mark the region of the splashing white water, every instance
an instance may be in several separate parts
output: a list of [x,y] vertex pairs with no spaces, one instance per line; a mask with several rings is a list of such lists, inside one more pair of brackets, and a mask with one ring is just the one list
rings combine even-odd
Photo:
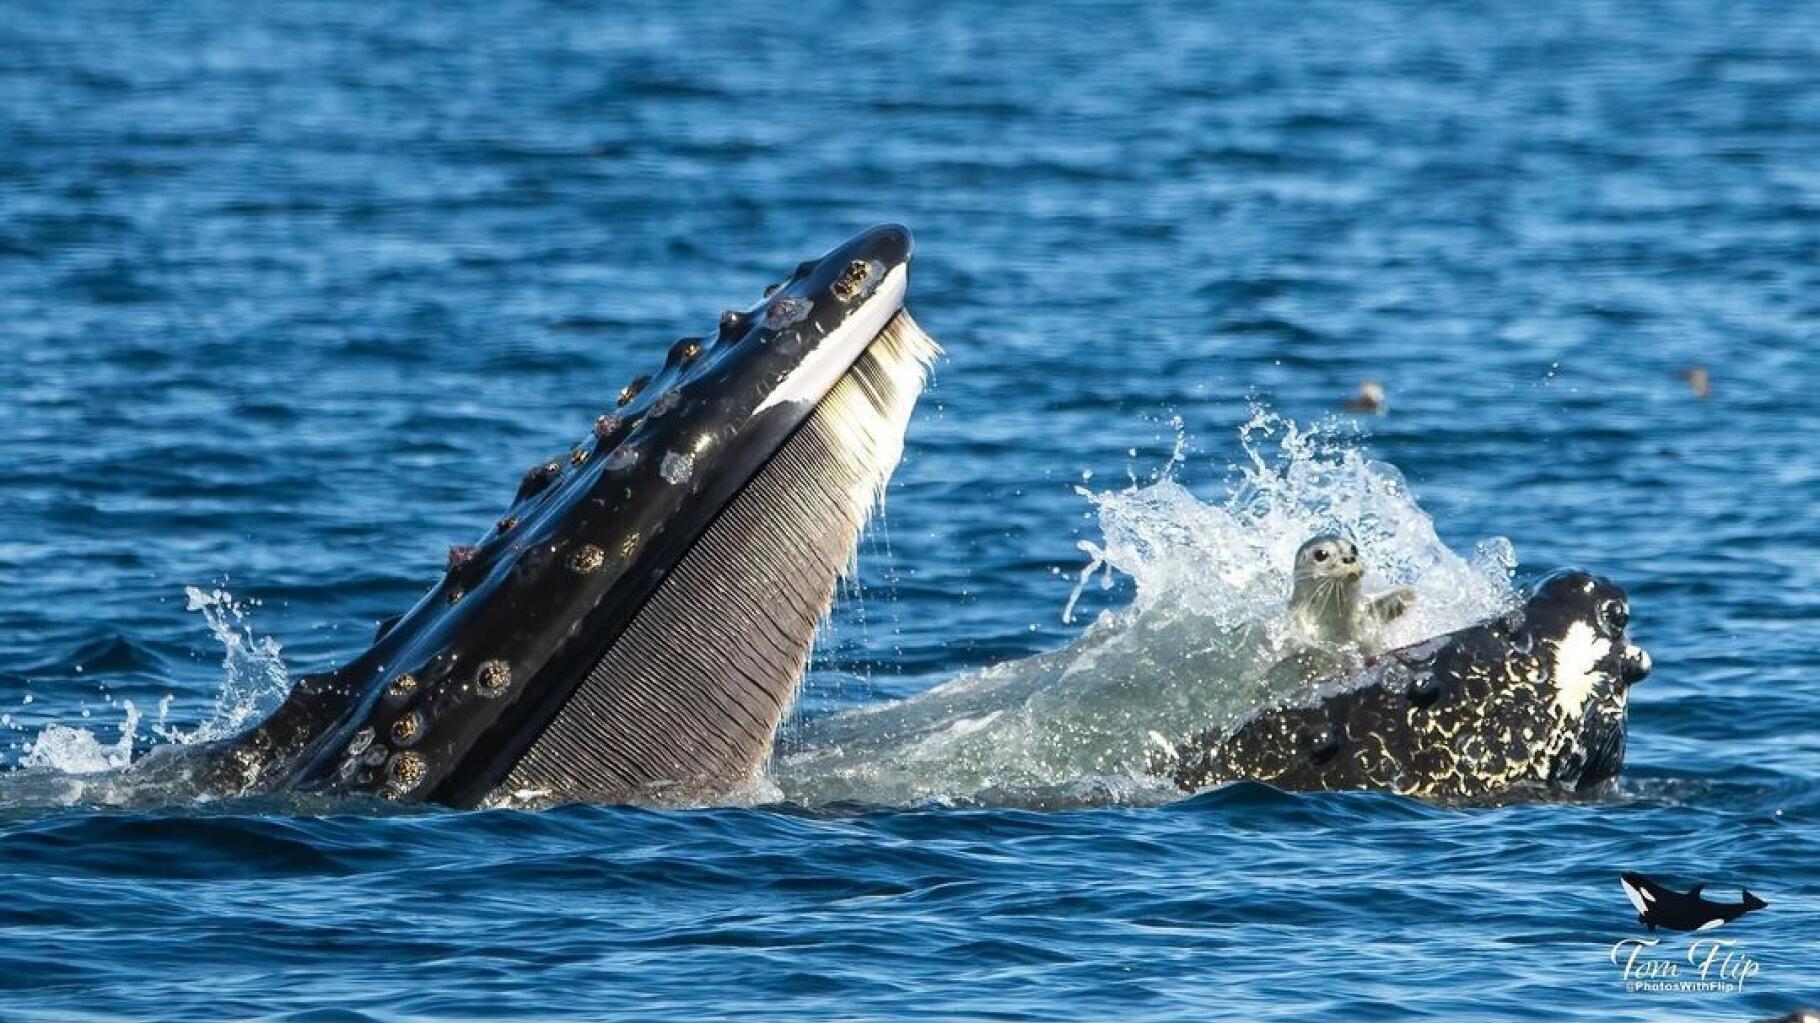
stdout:
[[1306,539],[1321,533],[1340,533],[1356,541],[1370,570],[1364,581],[1368,591],[1408,585],[1420,593],[1416,606],[1389,629],[1385,638],[1394,647],[1458,628],[1512,606],[1510,575],[1515,566],[1514,550],[1503,537],[1480,541],[1470,562],[1445,547],[1394,465],[1371,459],[1342,441],[1332,424],[1305,430],[1269,411],[1257,410],[1238,432],[1245,463],[1237,467],[1223,503],[1203,504],[1166,472],[1156,484],[1113,492],[1076,491],[1096,507],[1104,540],[1079,544],[1090,559],[1063,613],[1069,619],[1087,582],[1099,571],[1108,587],[1114,570],[1132,577],[1139,591],[1130,611],[1141,614],[1166,604],[1231,629],[1254,623],[1281,626],[1280,610],[1290,594],[1293,554]]
[[[290,687],[277,640],[256,635],[250,626],[249,606],[222,589],[206,590],[186,586],[187,610],[201,613],[212,636],[222,647],[223,678],[207,716],[196,727],[186,730],[165,724],[173,697],[162,698],[149,732],[159,740],[175,746],[210,741],[236,734],[277,702]],[[115,740],[108,744],[90,728],[51,722],[26,746],[17,766],[55,776],[48,788],[41,783],[28,792],[15,783],[13,797],[58,802],[122,802],[138,795],[127,777],[95,778],[133,766],[135,742],[143,715],[131,701],[121,701],[124,717]]]
[[142,716],[131,701],[123,701],[124,718],[115,743],[105,744],[90,729],[54,724],[45,725],[18,762],[21,768],[42,768],[74,775],[90,774],[123,768],[131,764],[134,738]]
[[1156,482],[1113,491],[1078,490],[1097,510],[1102,538],[1080,544],[1090,559],[1063,613],[1070,618],[1083,589],[1096,575],[1109,587],[1113,571],[1133,578],[1137,593],[1129,608],[1101,614],[1074,644],[1062,650],[983,669],[901,702],[798,724],[791,752],[774,764],[775,779],[790,798],[806,802],[1103,801],[1168,799],[1171,790],[1144,771],[1151,753],[1201,729],[1228,725],[1283,691],[1286,677],[1270,671],[1288,650],[1287,608],[1294,552],[1316,533],[1339,532],[1355,539],[1367,564],[1366,592],[1407,585],[1417,593],[1414,608],[1387,628],[1384,639],[1393,647],[1454,630],[1516,606],[1513,550],[1503,538],[1480,542],[1470,560],[1447,549],[1394,467],[1368,458],[1328,426],[1307,430],[1261,409],[1238,431],[1243,460],[1233,467],[1224,501],[1202,502],[1174,478],[1182,443]]
[[186,610],[201,612],[214,639],[223,647],[223,678],[209,715],[199,726],[187,732],[161,725],[156,734],[167,741],[183,744],[217,740],[238,733],[279,702],[290,689],[290,680],[281,656],[281,646],[273,637],[255,635],[249,621],[249,607],[221,588],[207,591],[188,585]]

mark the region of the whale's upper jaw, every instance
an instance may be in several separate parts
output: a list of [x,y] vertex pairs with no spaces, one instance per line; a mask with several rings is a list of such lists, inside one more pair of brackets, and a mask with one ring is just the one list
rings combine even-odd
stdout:
[[748,309],[724,313],[711,335],[676,343],[660,372],[627,386],[582,445],[531,470],[497,524],[475,546],[457,550],[446,576],[364,653],[333,674],[305,679],[273,717],[229,745],[225,759],[245,790],[290,786],[473,805],[505,786],[557,799],[711,798],[737,785],[763,762],[839,573],[849,564],[858,532],[900,453],[903,431],[936,348],[903,311],[912,246],[908,230],[888,224],[867,231],[795,271]]

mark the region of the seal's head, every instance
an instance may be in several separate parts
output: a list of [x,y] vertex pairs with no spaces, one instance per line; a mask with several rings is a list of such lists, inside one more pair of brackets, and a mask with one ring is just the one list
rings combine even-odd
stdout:
[[1297,582],[1310,581],[1356,580],[1364,574],[1365,566],[1360,559],[1357,544],[1339,535],[1325,534],[1309,539],[1299,548],[1294,558],[1294,575]]
[[1365,569],[1356,544],[1343,537],[1329,534],[1317,536],[1307,541],[1298,549],[1293,566],[1293,586],[1289,606],[1289,620],[1304,642],[1330,646],[1356,643],[1362,638],[1359,634],[1360,581]]

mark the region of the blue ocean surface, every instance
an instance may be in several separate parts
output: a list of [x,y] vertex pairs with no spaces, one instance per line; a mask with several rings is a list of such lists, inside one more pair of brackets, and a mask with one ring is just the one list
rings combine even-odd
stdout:
[[[1751,1020],[1820,1001],[1820,5],[1771,3],[974,3],[630,4],[22,0],[0,16],[0,754],[0,1020],[562,1020]],[[107,779],[152,747],[230,733],[272,707],[292,677],[348,659],[500,513],[524,468],[569,447],[628,379],[803,260],[880,220],[909,224],[918,242],[909,305],[947,352],[909,430],[905,457],[818,646],[799,707],[804,721],[1000,671],[1120,624],[1133,600],[1233,602],[1197,559],[1228,541],[1293,551],[1296,523],[1381,513],[1358,488],[1407,486],[1399,527],[1428,546],[1367,550],[1387,569],[1450,553],[1511,584],[1571,564],[1622,582],[1657,670],[1633,691],[1628,766],[1615,792],[1584,800],[1442,807],[1382,793],[1292,794],[1241,783],[1173,802],[1135,794],[1092,759],[968,764],[914,792],[885,788],[700,809],[449,810],[287,800],[155,803],[120,798]],[[1769,906],[1705,936],[1645,932],[1617,882],[1629,870],[1730,902],[1747,886]],[[1649,962],[1718,988],[1635,990]],[[1388,393],[1382,415],[1340,411],[1364,380]],[[1121,554],[1108,532],[1135,517],[1157,545]],[[1697,939],[1724,941],[1707,977],[1687,956]],[[1065,697],[1056,713],[1091,724],[1097,704]]]

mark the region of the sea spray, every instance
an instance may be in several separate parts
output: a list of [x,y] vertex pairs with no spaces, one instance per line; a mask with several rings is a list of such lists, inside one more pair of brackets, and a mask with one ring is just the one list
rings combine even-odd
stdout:
[[[53,722],[45,725],[25,748],[17,763],[21,771],[8,777],[0,790],[0,806],[73,804],[126,805],[195,797],[183,771],[142,770],[152,757],[134,758],[142,713],[130,700],[118,702],[124,714],[116,739],[108,743],[89,727]],[[148,732],[159,741],[175,747],[233,736],[275,706],[290,686],[277,640],[256,634],[251,627],[249,605],[221,589],[204,590],[186,586],[186,610],[201,613],[210,635],[222,647],[222,677],[209,711],[197,726],[183,730],[167,723],[172,697],[160,699]]]
[[20,758],[19,766],[26,769],[41,768],[75,775],[90,774],[125,768],[132,762],[133,744],[142,715],[131,701],[121,701],[124,717],[114,743],[105,743],[90,729],[53,723],[45,726]]
[[277,705],[291,685],[281,654],[281,646],[273,637],[255,635],[249,620],[249,606],[222,589],[203,590],[194,586],[185,587],[187,610],[202,614],[212,637],[221,645],[223,675],[208,716],[195,728],[185,731],[161,724],[156,731],[160,738],[181,744],[215,740],[236,734]]
[[1256,410],[1239,431],[1239,459],[1229,468],[1223,499],[1203,502],[1176,478],[1186,448],[1179,427],[1176,451],[1154,481],[1103,492],[1076,488],[1097,514],[1100,538],[1080,544],[1089,559],[1062,612],[1072,617],[1085,587],[1097,576],[1107,586],[1114,572],[1131,577],[1137,593],[1128,608],[1100,614],[1071,646],[969,673],[907,700],[801,722],[773,772],[784,793],[799,801],[1049,803],[1158,800],[1173,794],[1145,768],[1158,750],[1193,732],[1230,723],[1281,693],[1286,676],[1270,670],[1287,651],[1286,607],[1294,552],[1310,535],[1339,532],[1357,541],[1368,564],[1367,592],[1408,585],[1418,593],[1414,608],[1387,630],[1386,641],[1398,646],[1459,628],[1515,606],[1514,553],[1501,537],[1482,541],[1468,559],[1446,548],[1395,467],[1370,458],[1333,423],[1304,428],[1267,410]]

